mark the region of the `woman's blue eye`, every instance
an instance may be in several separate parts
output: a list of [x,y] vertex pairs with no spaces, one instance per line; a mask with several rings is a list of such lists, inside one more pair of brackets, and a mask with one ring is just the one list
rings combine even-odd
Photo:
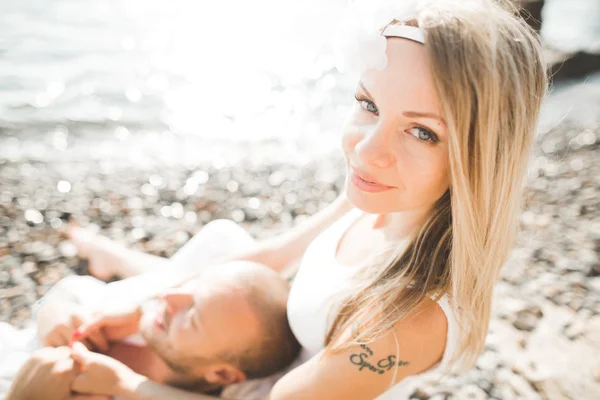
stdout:
[[378,110],[377,109],[377,108],[373,102],[367,100],[363,100],[361,101],[360,102],[362,107],[366,110],[372,113],[376,114]]
[[419,131],[416,135],[412,133],[410,134],[417,138],[421,140],[426,141],[436,142],[438,141],[437,136],[430,131],[422,127],[416,126],[411,128],[407,131]]
[[[415,134],[411,133],[411,135],[423,141],[428,142],[434,143],[438,142],[438,138],[436,134],[425,128],[419,126],[415,126],[407,130],[410,132],[415,130],[419,133]],[[356,100],[364,110],[373,114],[378,115],[378,110],[376,105],[372,101],[359,97],[357,94],[355,97]]]
[[378,110],[376,106],[372,101],[361,98],[357,96],[355,96],[355,98],[359,103],[362,108],[371,113],[376,114],[378,113]]

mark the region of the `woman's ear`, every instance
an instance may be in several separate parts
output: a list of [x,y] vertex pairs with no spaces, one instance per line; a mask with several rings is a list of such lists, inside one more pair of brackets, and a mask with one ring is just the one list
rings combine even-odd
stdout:
[[241,382],[246,380],[246,376],[242,371],[235,367],[229,364],[218,364],[210,367],[206,372],[204,377],[207,382],[220,385],[225,386]]

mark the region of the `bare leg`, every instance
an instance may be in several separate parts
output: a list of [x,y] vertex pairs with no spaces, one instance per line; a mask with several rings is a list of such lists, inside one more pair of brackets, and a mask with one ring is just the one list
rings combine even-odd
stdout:
[[67,230],[66,234],[76,246],[78,250],[78,254],[81,258],[88,259],[90,274],[102,280],[106,280],[115,275],[121,278],[125,278],[166,266],[171,263],[168,259],[129,249],[118,243],[104,236],[96,234],[90,230],[71,225]]
[[254,246],[257,242],[246,230],[232,220],[224,219],[218,219],[212,221],[207,224],[192,238],[173,255],[170,260],[179,264],[188,264],[192,266],[198,266],[228,255],[233,252],[243,251]]
[[79,227],[71,225],[66,234],[77,246],[80,257],[89,259],[90,273],[100,279],[106,280],[113,275],[126,278],[168,267],[172,267],[177,264],[179,268],[197,268],[234,250],[238,251],[246,247],[252,246],[256,241],[251,235],[233,221],[225,219],[218,219],[210,222],[206,225],[191,239],[169,259],[129,249],[110,239]]
[[163,290],[180,284],[204,269],[216,265],[214,261],[224,258],[233,251],[244,251],[256,244],[256,240],[240,226],[231,220],[219,219],[207,224],[170,259],[168,267],[148,269],[139,275],[108,284],[105,299],[103,300],[104,308],[109,308],[113,299],[117,299],[117,307],[122,307],[123,302],[130,302],[134,304],[139,304],[145,300],[154,296]]

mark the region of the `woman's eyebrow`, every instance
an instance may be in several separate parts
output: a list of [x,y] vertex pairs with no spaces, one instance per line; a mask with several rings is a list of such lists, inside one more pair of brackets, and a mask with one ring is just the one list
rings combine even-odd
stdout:
[[368,90],[367,90],[362,82],[363,81],[359,81],[359,85],[362,90],[371,98],[373,98],[373,97]]
[[403,116],[410,118],[424,118],[435,119],[441,122],[445,125],[446,125],[446,121],[441,117],[438,115],[433,113],[423,112],[409,111],[405,111],[404,113],[403,111]]
[[[405,111],[404,113],[403,111],[403,116],[409,118],[424,118],[435,119],[441,122],[445,125],[447,125],[445,119],[434,113],[425,112],[409,111]],[[373,97],[368,90],[367,90],[362,82],[359,82],[359,86],[370,98],[374,98]]]

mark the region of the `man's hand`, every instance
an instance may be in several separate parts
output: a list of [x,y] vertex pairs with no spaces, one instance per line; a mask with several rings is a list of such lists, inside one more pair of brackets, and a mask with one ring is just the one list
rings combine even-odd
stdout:
[[[93,321],[93,316],[91,312],[83,307],[72,302],[60,299],[51,299],[41,306],[37,316],[38,332],[38,336],[44,345],[54,347],[65,346],[69,344],[75,331],[83,325]],[[102,352],[107,352],[109,348],[108,342],[101,331],[97,330],[88,334],[85,338],[85,344],[90,348]]]
[[80,339],[84,339],[91,338],[101,333],[104,337],[110,341],[117,341],[139,332],[139,324],[142,314],[141,307],[137,306],[133,306],[116,312],[104,313],[97,314],[87,323],[79,328]]
[[76,375],[70,349],[66,347],[60,347],[58,348],[45,348],[35,352],[21,368],[13,381],[6,398],[8,400],[20,400],[24,399],[31,400],[64,400],[69,399],[71,390],[71,385]]
[[135,385],[137,381],[143,378],[121,362],[110,357],[97,353],[90,352],[85,346],[78,342],[73,344],[71,356],[78,366],[82,371],[72,382],[71,390],[78,393],[93,394],[111,396],[117,396],[122,392],[125,387],[131,387]]

